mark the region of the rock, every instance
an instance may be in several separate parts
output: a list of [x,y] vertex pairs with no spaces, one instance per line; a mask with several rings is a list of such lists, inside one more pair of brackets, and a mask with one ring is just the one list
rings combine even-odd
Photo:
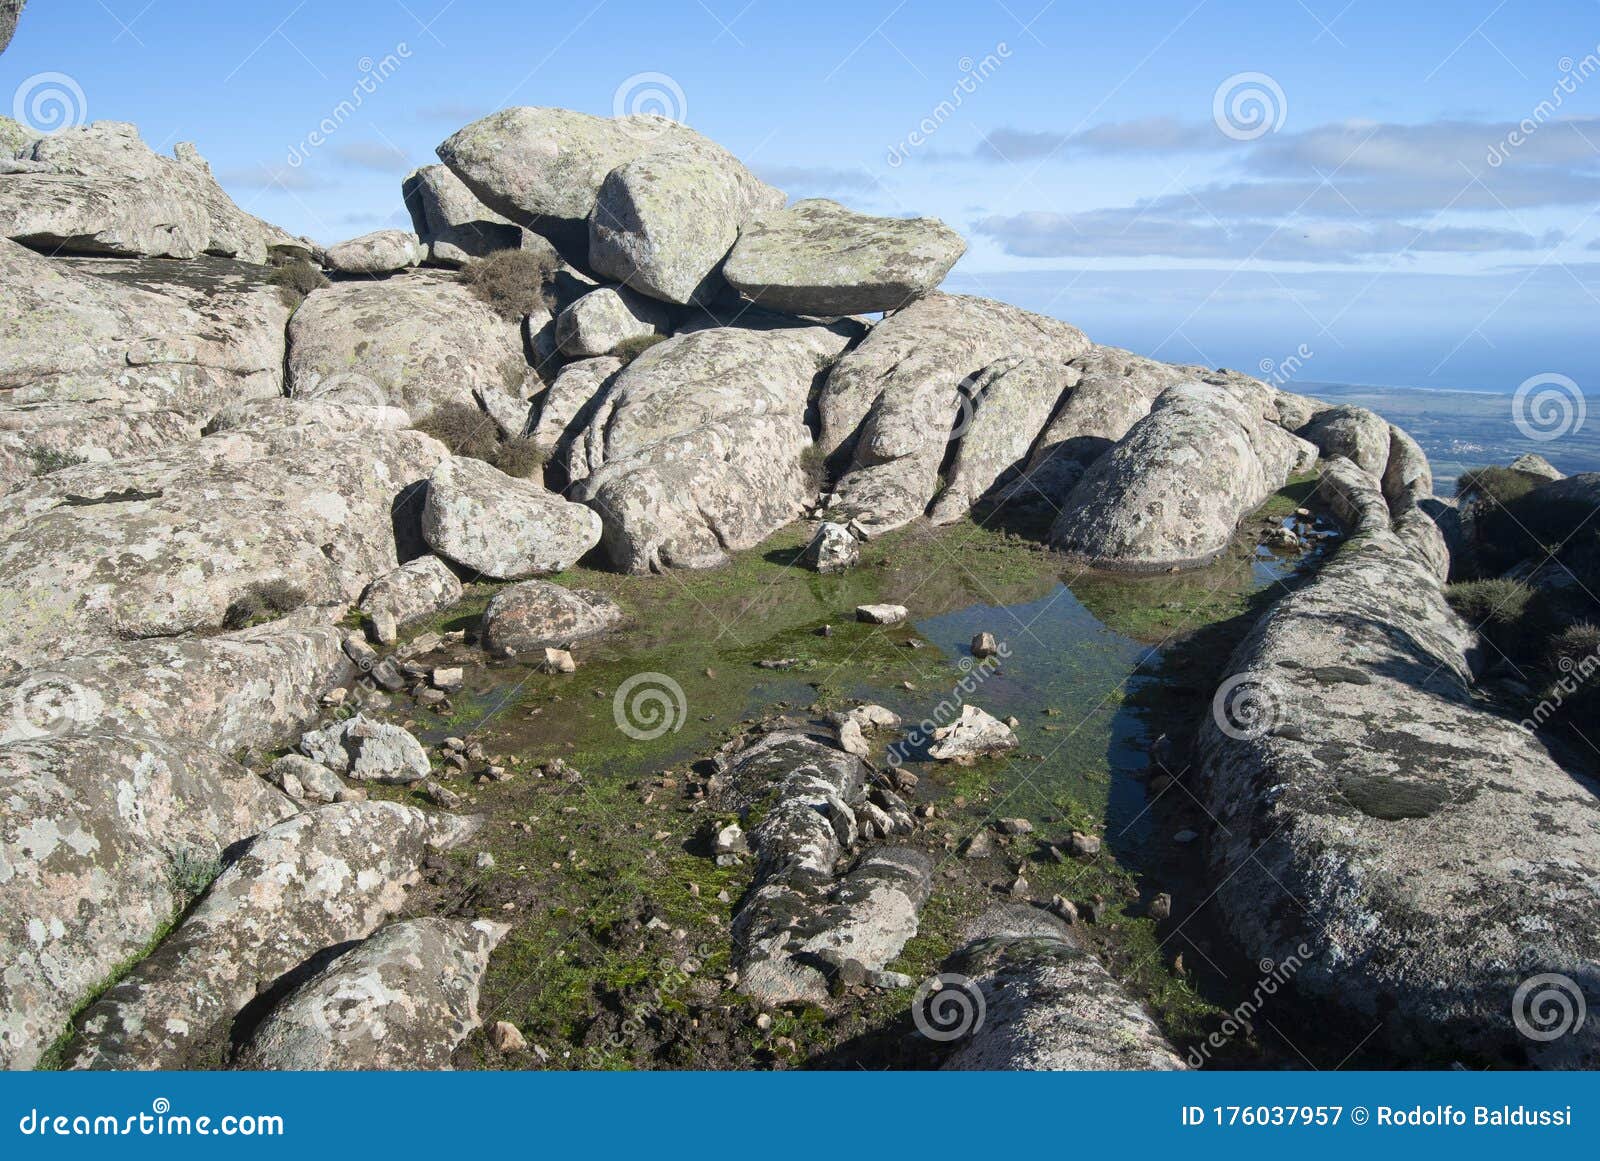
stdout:
[[27,0],[0,0],[0,52],[4,51],[12,37],[22,9]]
[[66,466],[87,462],[104,463],[115,459],[140,458],[170,445],[199,437],[200,421],[175,410],[135,412],[93,404],[66,402],[0,406],[0,491],[8,490],[32,478]]
[[982,859],[992,857],[995,852],[995,842],[990,832],[986,830],[980,830],[972,835],[966,844],[963,854],[967,859]]
[[601,520],[595,513],[547,491],[537,482],[515,479],[479,460],[450,455],[442,460],[430,478],[421,520],[423,537],[434,551],[481,575],[498,579],[516,579],[559,571],[571,566],[601,539]]
[[477,996],[490,953],[509,928],[486,920],[467,921],[427,917],[390,924],[338,957],[282,1000],[257,1026],[234,1060],[234,1067],[256,1070],[447,1070],[452,1052],[480,1023]]
[[601,185],[589,221],[589,263],[597,272],[656,299],[675,304],[710,303],[725,286],[718,269],[738,238],[741,224],[754,215],[783,209],[784,194],[760,181],[727,151],[694,133],[682,133],[609,171]]
[[572,442],[588,424],[593,406],[609,386],[612,378],[625,366],[620,359],[604,356],[572,362],[562,368],[551,385],[541,397],[539,415],[532,433],[533,440],[552,464],[564,464]]
[[137,956],[216,871],[224,848],[295,814],[294,804],[221,753],[191,739],[162,740],[108,729],[63,736],[44,736],[0,744],[0,946],[0,1065],[12,1069],[32,1068],[63,1029],[71,1012],[124,963]]
[[300,749],[306,756],[333,771],[359,781],[373,781],[390,784],[406,784],[427,778],[431,769],[425,749],[417,739],[400,726],[371,720],[359,714],[352,718],[305,734],[300,739]]
[[1099,855],[1103,842],[1099,836],[1073,831],[1066,846],[1070,854],[1079,858],[1091,858]]
[[[457,267],[499,251],[522,249],[527,236],[523,230],[486,206],[443,164],[422,166],[409,174],[402,184],[402,193],[418,236],[427,249],[429,259],[433,264]],[[544,239],[537,239],[537,246],[554,251]]]
[[383,280],[348,280],[312,293],[296,310],[288,328],[288,393],[300,398],[345,397],[373,406],[392,405],[404,409],[414,423],[422,420],[443,404],[478,406],[507,435],[520,435],[526,424],[535,376],[526,359],[519,324],[501,317],[455,277],[432,271],[408,271]]
[[1132,427],[1124,439],[1087,469],[1051,529],[1050,544],[1095,567],[1121,571],[1159,571],[1209,563],[1225,549],[1240,519],[1282,486],[1291,471],[1314,460],[1314,449],[1267,420],[1227,388],[1192,381],[1169,389],[1158,399],[1150,414]]
[[730,552],[752,547],[795,518],[816,495],[816,481],[806,460],[812,438],[805,418],[818,363],[834,356],[859,329],[853,322],[825,326],[755,315],[742,315],[738,326],[710,325],[651,347],[632,361],[604,391],[581,438],[573,442],[568,474],[576,483],[570,492],[599,511],[605,527],[603,545],[614,567],[630,572],[709,567],[726,561]]
[[36,164],[21,172],[12,172],[0,185],[0,235],[50,253],[192,259],[205,253],[261,265],[274,253],[310,255],[312,245],[240,210],[216,183],[207,164],[191,146],[181,142],[177,158],[160,157],[147,147],[132,123],[98,122],[66,127],[35,139],[23,150],[23,159]]
[[[322,804],[345,800],[349,792],[342,781],[329,767],[301,755],[290,753],[277,759],[267,768],[266,777],[295,798],[315,804]],[[288,791],[291,782],[301,790],[297,795]]]
[[460,665],[451,667],[435,667],[430,674],[430,684],[436,689],[449,693],[457,692],[462,689],[465,683],[464,670]]
[[500,1019],[489,1026],[489,1037],[492,1044],[498,1052],[507,1055],[525,1051],[528,1045],[521,1031],[514,1024]]
[[948,484],[936,498],[928,515],[933,524],[947,524],[962,518],[1006,476],[1025,467],[1031,448],[1062,400],[1080,379],[1080,372],[1064,362],[1026,356],[1010,356],[988,366],[961,385],[961,418],[957,421],[955,458],[948,472]]
[[514,107],[500,110],[461,129],[438,147],[439,158],[490,208],[550,239],[571,262],[587,265],[588,224],[602,184],[608,173],[646,151],[695,134],[676,122],[657,116],[631,116],[608,119],[558,108]]
[[272,985],[322,950],[366,937],[400,908],[430,846],[447,848],[467,839],[476,828],[476,821],[451,815],[429,815],[413,807],[387,802],[358,802],[323,806],[266,829],[218,878],[176,931],[88,1009],[67,1065],[74,1068],[127,1069],[173,1068],[188,1062],[205,1041],[255,997],[262,985]]
[[[1306,585],[1278,601],[1240,644],[1226,667],[1228,691],[1202,729],[1198,747],[1208,808],[1219,821],[1208,848],[1222,917],[1245,957],[1296,965],[1289,985],[1302,1003],[1348,1025],[1377,1029],[1375,1039],[1395,1062],[1471,1058],[1550,1067],[1593,1068],[1600,1059],[1600,1028],[1593,1021],[1556,1039],[1533,1039],[1519,1031],[1512,999],[1522,982],[1554,972],[1591,994],[1600,980],[1600,912],[1594,905],[1593,867],[1600,866],[1600,801],[1592,782],[1561,766],[1529,728],[1480,707],[1468,659],[1474,636],[1449,608],[1437,572],[1392,523],[1376,480],[1345,460],[1334,460],[1324,471],[1322,491],[1352,525],[1349,536]],[[1358,668],[1371,680],[1321,682],[1314,672],[1334,665]]]
[[384,229],[365,234],[330,247],[326,253],[326,264],[329,269],[346,275],[385,275],[419,265],[425,257],[425,246],[415,233],[394,229]]
[[941,761],[955,761],[964,765],[998,751],[1013,749],[1018,745],[1015,735],[1008,726],[974,705],[965,704],[957,720],[934,731],[933,742],[928,751],[930,758]]
[[736,823],[731,823],[718,829],[713,837],[712,848],[713,855],[738,854],[748,853],[749,847],[744,830]]
[[574,658],[568,650],[550,647],[545,647],[542,652],[542,659],[539,663],[539,669],[543,672],[551,674],[569,674],[575,672],[577,666]]
[[1015,818],[1002,818],[997,820],[996,825],[1001,834],[1019,836],[1033,833],[1034,827],[1030,820],[1020,817]]
[[1424,451],[1410,435],[1397,426],[1389,424],[1389,444],[1386,464],[1382,473],[1382,491],[1389,504],[1396,508],[1423,502],[1432,496],[1433,486],[1431,467]]
[[945,965],[947,971],[967,981],[948,985],[950,996],[941,991],[918,999],[925,1007],[915,1015],[942,1039],[959,1039],[959,1045],[942,1066],[950,1070],[1181,1070],[1186,1066],[1154,1021],[1093,955],[1076,945],[1069,929],[1050,914],[1031,908],[1008,904],[979,919],[975,937]]
[[1065,363],[1088,348],[1088,340],[1068,324],[984,299],[933,293],[874,325],[867,338],[833,365],[820,398],[821,432],[817,444],[832,463],[844,463],[828,516],[843,523],[853,518],[860,531],[869,536],[896,528],[923,514],[938,487],[938,476],[953,429],[961,415],[962,384],[972,373],[1005,357],[1029,355]]
[[425,619],[445,610],[462,598],[462,585],[446,564],[436,556],[417,557],[374,579],[360,596],[359,607],[371,617],[389,616],[397,627]]
[[1171,895],[1163,892],[1155,896],[1148,907],[1148,913],[1151,918],[1162,923],[1171,917],[1173,905]]
[[867,623],[882,625],[895,625],[907,619],[909,612],[905,606],[889,604],[868,604],[857,606],[855,611],[857,620]]
[[1526,453],[1513,460],[1509,466],[1510,470],[1547,480],[1559,480],[1566,477],[1545,458],[1535,453]]
[[627,288],[606,286],[598,288],[582,296],[557,315],[555,335],[559,350],[567,356],[580,359],[608,355],[623,341],[670,333],[671,314],[661,303]]
[[996,656],[999,652],[999,645],[994,635],[986,630],[975,635],[970,644],[970,650],[973,657],[981,659]]
[[602,635],[620,624],[624,618],[623,610],[607,596],[594,590],[569,590],[550,582],[534,580],[503,589],[490,601],[484,615],[480,637],[484,646],[497,655],[512,656],[531,653],[550,645],[565,645]]
[[1316,446],[1324,457],[1344,456],[1375,478],[1382,478],[1390,455],[1390,425],[1379,416],[1367,409],[1351,405],[1339,405],[1315,413],[1310,422],[1296,433]]
[[1069,925],[1077,923],[1079,919],[1078,909],[1072,901],[1060,895],[1053,895],[1049,905],[1049,912]]
[[308,603],[350,604],[371,578],[397,567],[395,501],[405,486],[427,475],[445,454],[443,446],[418,432],[358,431],[343,435],[307,425],[231,431],[169,449],[151,458],[66,467],[0,497],[0,567],[10,582],[0,600],[0,656],[24,664],[84,652],[117,641],[229,627],[264,617],[278,617]]
[[846,526],[829,521],[822,521],[801,556],[801,563],[823,574],[847,571],[859,563],[859,542]]
[[1186,828],[1176,832],[1173,836],[1173,842],[1179,845],[1187,845],[1195,841],[1199,837],[1198,833],[1192,829]]
[[961,237],[936,219],[879,218],[856,213],[827,199],[809,199],[761,215],[744,225],[723,269],[724,278],[737,290],[763,306],[793,314],[826,316],[899,310],[935,288],[966,249]]

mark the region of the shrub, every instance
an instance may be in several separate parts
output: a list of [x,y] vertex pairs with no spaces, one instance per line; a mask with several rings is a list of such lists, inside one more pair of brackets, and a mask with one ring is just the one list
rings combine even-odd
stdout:
[[202,894],[221,873],[222,867],[221,859],[213,855],[189,850],[181,850],[170,857],[169,880],[172,890],[183,899],[185,905]]
[[810,489],[815,492],[824,492],[827,482],[826,458],[820,446],[812,442],[801,452],[800,465],[806,477]]
[[505,474],[517,478],[531,478],[539,475],[545,461],[545,451],[530,437],[520,436],[502,441],[498,446],[492,464]]
[[473,405],[461,402],[450,402],[437,407],[425,418],[415,428],[441,441],[455,455],[478,459],[515,478],[530,478],[537,476],[545,461],[545,453],[531,438],[523,436],[501,439],[494,421],[485,413]]
[[559,259],[550,252],[537,250],[504,250],[468,263],[459,275],[476,296],[502,317],[515,321],[541,308],[553,309],[549,295],[551,285],[560,267]]
[[626,366],[645,351],[666,340],[667,336],[657,333],[628,337],[618,343],[609,354],[619,359]]
[[1471,625],[1489,631],[1509,627],[1521,619],[1533,594],[1533,590],[1523,582],[1509,579],[1498,578],[1450,584],[1446,592],[1447,599],[1456,612]]
[[33,447],[28,449],[27,453],[32,462],[35,476],[43,476],[62,469],[87,463],[86,458],[78,454],[54,449]]
[[297,258],[275,268],[268,278],[268,283],[280,287],[280,295],[288,306],[296,306],[313,291],[330,285],[329,280],[317,266],[303,258]]
[[240,629],[284,615],[304,605],[306,599],[303,590],[287,581],[277,579],[251,583],[242,595],[234,600],[224,613],[223,628],[230,630]]
[[1588,621],[1581,621],[1566,626],[1551,639],[1547,648],[1547,667],[1558,673],[1569,672],[1576,668],[1585,658],[1600,653],[1600,626]]
[[1496,466],[1467,470],[1457,479],[1456,494],[1458,498],[1465,498],[1472,494],[1480,494],[1489,497],[1503,505],[1519,499],[1533,489],[1540,481],[1519,471]]

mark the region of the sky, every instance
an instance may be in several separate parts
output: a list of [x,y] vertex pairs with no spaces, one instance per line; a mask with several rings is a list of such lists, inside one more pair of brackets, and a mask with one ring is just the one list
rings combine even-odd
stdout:
[[154,149],[194,141],[234,199],[251,212],[327,243],[385,226],[407,226],[399,182],[458,127],[505,105],[556,105],[599,114],[638,111],[670,115],[721,143],[793,198],[825,195],[866,213],[941,217],[969,240],[946,288],[998,298],[1075,322],[1095,340],[1171,361],[1234,367],[1283,382],[1344,382],[1505,391],[1536,375],[1564,375],[1595,395],[1600,376],[1600,0],[1310,0],[1069,3],[1064,0],[810,0],[571,0],[561,3],[443,0],[193,2],[189,0],[32,0],[0,65],[0,100],[43,130],[52,118],[134,121]]

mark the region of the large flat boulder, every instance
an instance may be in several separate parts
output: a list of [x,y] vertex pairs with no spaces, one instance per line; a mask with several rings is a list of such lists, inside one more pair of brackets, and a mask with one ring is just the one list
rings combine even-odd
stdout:
[[676,304],[709,303],[726,285],[718,270],[738,238],[741,225],[754,216],[782,209],[785,195],[757,178],[726,150],[696,134],[684,133],[612,169],[601,185],[589,223],[589,263],[599,273],[657,299]]
[[314,291],[296,311],[288,329],[287,383],[290,394],[315,397],[335,389],[346,394],[364,388],[372,403],[400,406],[417,422],[445,403],[477,405],[509,435],[521,435],[537,381],[525,357],[519,323],[502,318],[453,275],[418,270],[379,281],[355,280]]
[[295,814],[291,801],[220,752],[189,739],[161,740],[102,729],[66,736],[41,735],[0,745],[0,961],[0,1068],[30,1069],[65,1027],[70,1012],[130,958],[141,952],[188,901],[185,881],[216,865],[225,848]]
[[0,567],[11,580],[0,600],[0,658],[26,665],[87,651],[115,641],[236,627],[231,621],[285,613],[305,603],[352,603],[370,580],[398,566],[395,505],[403,490],[425,478],[447,453],[440,443],[418,432],[367,429],[341,434],[316,425],[230,430],[147,458],[63,468],[0,497]]
[[1376,479],[1341,458],[1324,471],[1323,486],[1352,533],[1311,582],[1275,604],[1236,650],[1199,742],[1210,811],[1220,822],[1208,845],[1222,916],[1246,958],[1302,959],[1291,985],[1299,998],[1358,1038],[1371,1030],[1393,1059],[1588,1068],[1600,1063],[1600,1028],[1592,1018],[1562,1035],[1534,1037],[1561,998],[1600,990],[1600,786],[1558,764],[1535,734],[1489,709],[1475,696],[1468,657],[1474,634],[1449,608],[1437,571],[1392,524]]
[[522,248],[524,231],[501,215],[485,206],[446,165],[436,164],[421,167],[408,175],[402,185],[403,198],[411,214],[415,231],[428,249],[428,258],[433,264],[458,267],[501,250]]
[[641,354],[606,386],[581,437],[573,441],[567,464],[572,495],[593,507],[604,524],[603,545],[614,566],[634,573],[672,567],[706,567],[725,561],[729,552],[751,547],[796,516],[817,490],[804,462],[812,437],[805,418],[818,369],[843,350],[854,329],[850,324],[820,325],[786,321],[771,325],[712,326],[662,342]]
[[455,920],[427,917],[390,924],[342,955],[280,1002],[253,1032],[233,1062],[235,1067],[260,1070],[440,1070],[448,1068],[452,1051],[481,1023],[478,1011],[479,989],[491,952],[509,928],[487,920]]
[[1368,409],[1352,405],[1339,405],[1315,412],[1309,422],[1297,431],[1298,435],[1316,445],[1324,457],[1344,456],[1370,475],[1382,478],[1390,453],[1390,424]]
[[67,401],[8,405],[0,404],[0,492],[29,479],[84,462],[105,463],[111,460],[144,456],[176,443],[200,437],[202,423],[176,410],[131,411],[103,405]]
[[859,214],[827,199],[811,199],[758,216],[743,226],[723,268],[723,278],[745,296],[769,308],[795,314],[827,316],[899,310],[936,288],[966,248],[961,237],[935,218],[886,218]]
[[365,938],[400,909],[429,849],[452,847],[472,835],[477,823],[464,817],[431,814],[398,803],[371,801],[327,805],[296,816],[263,832],[217,879],[176,931],[86,1011],[67,1063],[77,1069],[149,1069],[183,1067],[258,994],[326,949]]
[[386,275],[419,265],[426,256],[425,246],[415,233],[397,229],[384,229],[364,234],[329,247],[325,257],[325,266],[336,272],[349,275]]
[[1284,484],[1292,471],[1315,463],[1315,449],[1266,418],[1258,406],[1240,399],[1226,387],[1191,381],[1166,390],[1148,415],[1133,426],[1122,440],[1089,467],[1070,494],[1050,533],[1051,545],[1096,567],[1121,571],[1159,571],[1207,564],[1225,549],[1240,520]]
[[529,655],[546,647],[568,648],[576,642],[600,636],[622,623],[624,610],[606,595],[592,590],[570,590],[551,582],[533,580],[498,591],[484,612],[480,636],[485,647],[499,656]]
[[478,574],[495,579],[516,579],[561,571],[575,563],[601,540],[601,522],[594,512],[547,490],[535,481],[515,479],[476,459],[452,456],[441,461],[430,478],[422,514],[422,534],[428,545],[441,555]]
[[1090,344],[1081,331],[1069,324],[986,299],[934,293],[874,325],[865,339],[832,367],[819,401],[821,420],[820,449],[840,471],[829,519],[855,524],[868,535],[890,530],[923,515],[938,488],[939,469],[961,412],[962,383],[1002,358],[1026,356],[1065,362],[1085,352]]

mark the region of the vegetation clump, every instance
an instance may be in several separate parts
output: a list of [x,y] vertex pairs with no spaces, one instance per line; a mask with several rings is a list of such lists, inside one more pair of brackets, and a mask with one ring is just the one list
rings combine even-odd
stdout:
[[1534,591],[1524,582],[1503,578],[1494,578],[1456,583],[1448,587],[1446,596],[1453,609],[1472,626],[1486,632],[1512,628],[1524,616]]
[[477,297],[502,317],[515,322],[541,309],[554,309],[552,293],[554,279],[560,268],[559,258],[552,252],[537,250],[503,250],[469,263],[461,269],[460,277]]
[[515,478],[536,478],[545,463],[545,452],[528,435],[502,438],[492,418],[473,405],[463,402],[450,402],[438,406],[416,425],[416,429],[439,440],[455,455],[478,459]]
[[313,291],[330,286],[330,281],[318,266],[304,258],[297,258],[276,267],[268,277],[268,283],[279,288],[281,297],[287,306],[295,307]]
[[230,604],[224,614],[223,627],[228,630],[240,629],[275,619],[303,606],[307,598],[301,588],[285,580],[275,579],[251,583],[243,593]]
[[26,452],[33,463],[33,473],[37,476],[43,476],[62,469],[87,463],[87,458],[75,453],[46,448],[32,447]]
[[621,341],[610,352],[612,356],[621,360],[625,367],[646,350],[666,340],[667,336],[659,333],[652,333],[643,335],[632,336]]

